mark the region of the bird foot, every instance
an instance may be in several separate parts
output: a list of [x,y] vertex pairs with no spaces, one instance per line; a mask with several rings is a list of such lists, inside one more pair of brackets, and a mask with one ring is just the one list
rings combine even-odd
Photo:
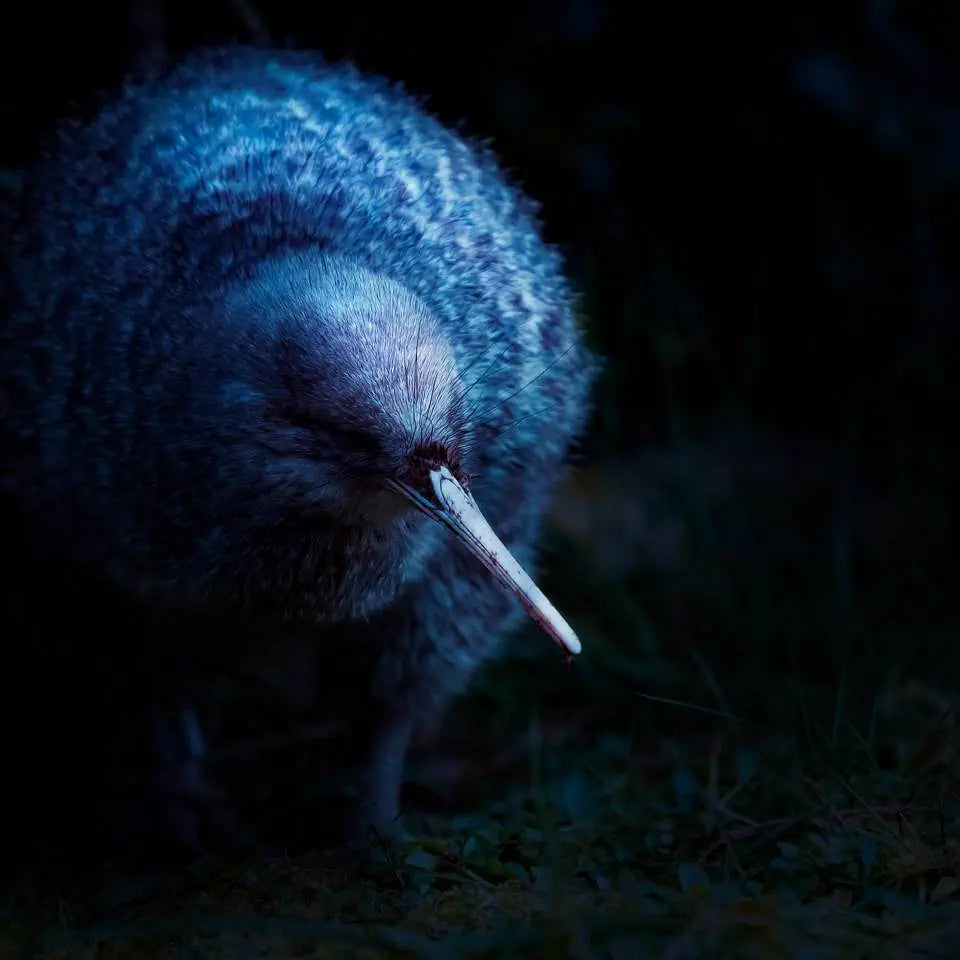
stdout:
[[135,813],[124,820],[114,836],[113,848],[121,859],[189,863],[212,853],[239,849],[249,842],[237,811],[228,798],[205,774],[202,762],[194,758],[163,766],[137,788],[132,801],[135,805]]
[[172,714],[155,713],[153,719],[153,745],[159,766],[140,783],[135,798],[137,811],[121,829],[116,839],[120,856],[137,855],[187,863],[209,853],[238,848],[245,842],[239,815],[226,794],[210,778],[206,769],[206,750],[198,719],[192,708],[184,708]]

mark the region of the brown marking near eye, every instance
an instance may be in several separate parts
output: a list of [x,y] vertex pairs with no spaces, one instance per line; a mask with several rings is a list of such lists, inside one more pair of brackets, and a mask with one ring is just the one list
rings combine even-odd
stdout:
[[455,449],[439,441],[430,441],[416,445],[413,450],[409,459],[411,481],[419,490],[429,483],[429,471],[443,465],[447,466],[453,476],[466,487],[469,483],[470,477],[462,468],[460,457]]

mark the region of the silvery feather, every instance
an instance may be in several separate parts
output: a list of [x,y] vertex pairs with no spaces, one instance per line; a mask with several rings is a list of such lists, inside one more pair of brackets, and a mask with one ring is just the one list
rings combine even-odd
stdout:
[[36,545],[151,604],[230,607],[267,624],[276,636],[308,624],[323,655],[320,686],[343,713],[365,718],[363,810],[376,823],[394,817],[405,755],[412,733],[430,724],[528,611],[569,653],[580,651],[576,635],[522,569],[532,564],[542,513],[572,440],[583,427],[593,364],[581,341],[558,255],[541,241],[533,204],[504,178],[490,153],[447,130],[398,89],[312,54],[235,48],[196,53],[161,78],[130,86],[89,125],[67,125],[49,156],[29,175],[7,244],[0,371],[4,456],[2,487]]

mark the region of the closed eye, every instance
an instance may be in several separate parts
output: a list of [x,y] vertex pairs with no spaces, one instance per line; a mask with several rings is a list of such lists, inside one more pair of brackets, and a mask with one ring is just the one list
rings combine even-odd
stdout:
[[339,424],[323,420],[301,408],[287,407],[283,412],[283,416],[287,423],[296,428],[322,437],[345,452],[365,454],[375,456],[383,453],[383,447],[380,441],[367,430],[352,424]]
[[360,452],[375,455],[382,453],[382,444],[369,432],[353,426],[348,426],[325,424],[324,429],[333,439],[341,443],[343,447],[355,452]]

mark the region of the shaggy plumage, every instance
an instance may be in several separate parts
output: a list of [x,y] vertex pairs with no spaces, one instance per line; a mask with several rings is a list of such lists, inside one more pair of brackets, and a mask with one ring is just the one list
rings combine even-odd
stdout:
[[36,550],[102,579],[149,609],[234,609],[277,634],[310,626],[322,655],[319,697],[370,718],[368,805],[376,817],[391,816],[410,730],[430,723],[522,617],[520,607],[448,533],[376,481],[441,459],[469,486],[492,526],[524,565],[532,563],[540,518],[571,441],[583,425],[592,363],[582,344],[558,255],[540,240],[534,205],[504,178],[490,153],[447,130],[397,88],[306,53],[224,49],[196,54],[158,79],[130,85],[89,124],[65,126],[50,154],[28,177],[7,242],[0,359],[4,495]]

